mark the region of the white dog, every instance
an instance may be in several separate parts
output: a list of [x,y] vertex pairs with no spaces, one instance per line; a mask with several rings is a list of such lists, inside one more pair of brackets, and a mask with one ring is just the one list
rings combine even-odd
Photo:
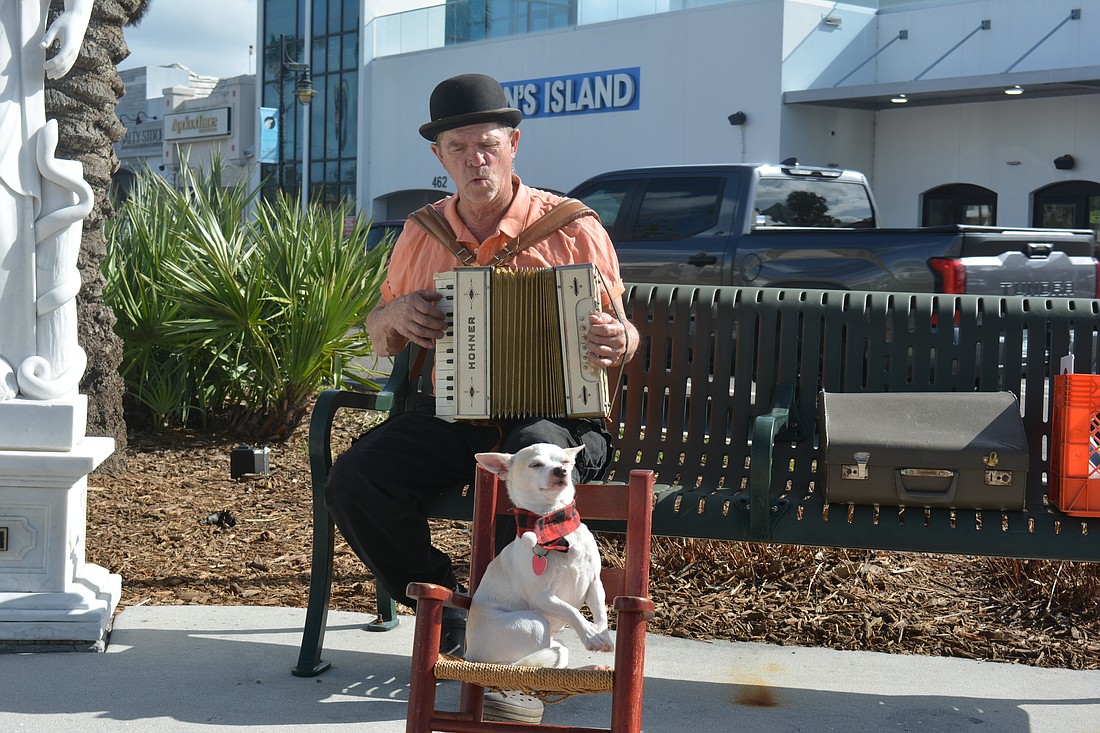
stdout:
[[[568,663],[568,650],[554,638],[565,625],[573,626],[588,651],[613,651],[613,643],[607,627],[605,592],[600,577],[601,562],[594,537],[576,513],[571,472],[576,456],[584,446],[568,449],[545,443],[530,446],[513,455],[504,453],[480,453],[475,456],[479,464],[506,481],[508,494],[516,508],[531,513],[517,512],[518,536],[489,565],[472,599],[467,624],[467,661],[565,668]],[[579,610],[584,604],[589,607],[594,621],[589,621]]]

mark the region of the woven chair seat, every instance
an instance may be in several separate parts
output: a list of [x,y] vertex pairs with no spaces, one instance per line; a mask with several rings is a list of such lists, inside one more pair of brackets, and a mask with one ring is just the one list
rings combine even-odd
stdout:
[[610,670],[535,667],[471,662],[451,657],[440,657],[434,669],[436,679],[457,680],[500,691],[518,691],[548,702],[554,702],[579,694],[599,694],[612,692],[614,685],[614,671]]

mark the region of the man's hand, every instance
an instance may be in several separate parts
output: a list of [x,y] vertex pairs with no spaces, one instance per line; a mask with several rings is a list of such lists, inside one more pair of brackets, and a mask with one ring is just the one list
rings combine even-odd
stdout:
[[379,304],[366,318],[366,327],[376,354],[386,356],[397,354],[410,342],[427,349],[434,348],[436,340],[444,336],[446,326],[445,315],[437,306],[438,301],[443,297],[441,293],[431,290],[419,290],[397,298],[385,304]]
[[598,368],[605,368],[629,361],[638,340],[637,332],[629,322],[620,322],[614,315],[604,312],[596,312],[589,316],[590,325],[587,342],[588,356],[589,362]]

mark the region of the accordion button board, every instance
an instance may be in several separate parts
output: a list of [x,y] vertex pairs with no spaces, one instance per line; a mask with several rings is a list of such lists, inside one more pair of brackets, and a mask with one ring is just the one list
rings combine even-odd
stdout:
[[564,418],[607,417],[610,408],[606,371],[592,366],[586,357],[590,313],[600,311],[598,270],[590,264],[541,268],[464,267],[435,276],[436,289],[444,295],[438,305],[447,317],[447,334],[437,342],[435,359],[436,415],[445,420],[491,420],[542,417]]

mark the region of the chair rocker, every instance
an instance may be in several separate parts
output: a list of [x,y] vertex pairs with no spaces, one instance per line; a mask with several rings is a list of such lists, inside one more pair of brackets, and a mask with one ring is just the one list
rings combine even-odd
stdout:
[[[646,622],[654,615],[654,606],[648,595],[651,528],[654,476],[649,470],[633,470],[627,484],[576,485],[576,503],[582,519],[591,529],[605,526],[619,530],[626,524],[625,568],[604,567],[601,576],[615,613],[614,670],[554,669],[468,662],[438,655],[443,606],[469,610],[470,597],[431,583],[411,583],[407,595],[418,599],[406,733],[498,731],[605,731],[609,729],[491,722],[482,720],[484,688],[521,691],[551,700],[575,694],[612,693],[612,733],[639,733],[641,729]],[[495,552],[496,515],[509,513],[511,505],[503,485],[494,474],[478,467],[475,486],[470,579],[471,590],[475,588]],[[437,680],[461,680],[460,709],[456,712],[435,710]]]

